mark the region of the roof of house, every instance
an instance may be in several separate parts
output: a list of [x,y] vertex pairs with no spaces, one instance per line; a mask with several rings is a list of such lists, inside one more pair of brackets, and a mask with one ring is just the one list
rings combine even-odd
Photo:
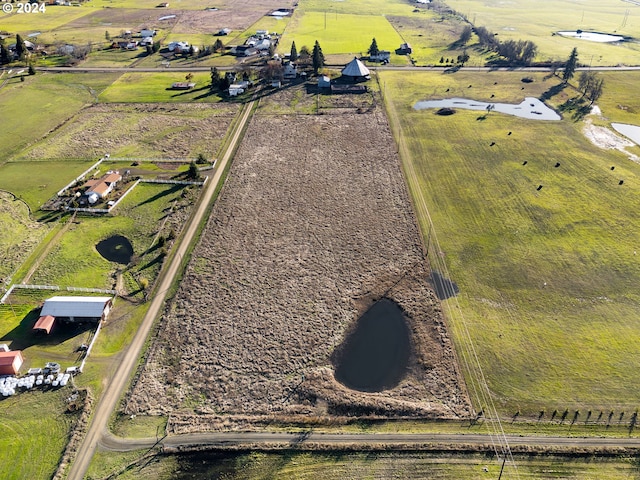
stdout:
[[122,176],[117,172],[110,172],[97,179],[92,179],[87,181],[83,186],[88,188],[85,193],[94,192],[102,196],[108,191],[112,183],[114,183],[122,179]]
[[55,296],[46,300],[41,311],[41,316],[45,316],[50,315],[54,317],[77,317],[98,318],[102,316],[106,305],[113,297],[86,297],[80,296],[76,297],[64,296]]
[[14,351],[0,352],[0,366],[12,366],[15,359],[17,356],[22,361],[23,359],[21,351],[18,350]]
[[53,327],[55,321],[55,317],[51,315],[44,315],[46,316],[41,316],[35,324],[32,330],[44,330],[48,335]]
[[370,71],[361,61],[354,57],[354,59],[345,66],[341,71],[342,75],[354,77],[365,77],[370,75]]

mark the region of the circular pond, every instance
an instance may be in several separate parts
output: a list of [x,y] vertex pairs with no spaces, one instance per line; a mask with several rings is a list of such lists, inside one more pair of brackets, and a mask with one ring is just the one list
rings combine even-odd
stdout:
[[96,249],[102,257],[109,261],[125,265],[129,263],[134,253],[132,244],[126,237],[119,235],[114,235],[101,241],[96,245]]
[[336,350],[332,357],[335,370],[335,378],[341,383],[349,388],[360,391],[371,392],[383,391],[395,387],[402,379],[406,373],[411,351],[410,334],[405,315],[396,303],[388,299],[382,299],[376,303],[359,318],[353,331]]

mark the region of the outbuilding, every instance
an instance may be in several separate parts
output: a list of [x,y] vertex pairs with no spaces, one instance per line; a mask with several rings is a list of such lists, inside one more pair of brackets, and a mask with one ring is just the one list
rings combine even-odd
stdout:
[[357,82],[371,79],[370,78],[370,71],[361,61],[354,57],[354,59],[350,62],[343,68],[341,72],[344,78],[345,76],[349,81]]
[[0,375],[17,375],[24,361],[21,351],[16,351],[0,352]]
[[46,334],[50,333],[54,325],[55,321],[55,317],[51,315],[45,315],[39,317],[33,328],[34,332],[43,332]]
[[68,296],[55,296],[46,300],[41,310],[40,316],[43,317],[49,315],[55,318],[56,320],[61,319],[71,322],[82,322],[86,321],[93,322],[98,322],[107,318],[111,308],[113,299],[112,297],[88,297],[80,296],[76,297]]

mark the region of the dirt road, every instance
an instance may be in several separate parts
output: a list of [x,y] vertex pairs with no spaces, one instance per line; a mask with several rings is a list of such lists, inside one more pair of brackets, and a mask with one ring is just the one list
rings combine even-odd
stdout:
[[163,308],[166,294],[181,266],[184,257],[207,210],[214,193],[219,182],[249,119],[255,102],[253,101],[244,106],[240,113],[240,118],[227,149],[222,157],[215,174],[205,187],[199,204],[185,232],[182,242],[177,247],[177,252],[163,274],[158,286],[156,295],[151,302],[149,309],[137,333],[122,359],[120,364],[113,378],[104,392],[94,412],[93,419],[83,443],[79,449],[69,472],[68,479],[73,480],[81,480],[88,468],[92,457],[101,438],[106,432],[107,422],[128,384],[135,368],[142,348],[153,323]]

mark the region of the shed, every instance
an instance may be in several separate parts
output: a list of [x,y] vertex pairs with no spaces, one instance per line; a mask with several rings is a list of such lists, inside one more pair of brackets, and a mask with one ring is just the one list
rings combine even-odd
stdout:
[[53,327],[55,322],[55,317],[51,315],[45,315],[39,317],[33,328],[34,331],[43,332],[49,334]]
[[347,77],[353,81],[361,81],[370,79],[370,71],[361,61],[354,57],[354,59],[350,62],[343,68],[341,72],[344,77]]
[[390,59],[391,51],[381,50],[375,55],[370,55],[369,58],[370,61],[378,61],[383,62],[387,61],[387,63]]
[[196,85],[196,83],[192,82],[174,82],[171,87],[172,89],[185,90],[193,89]]
[[7,352],[0,352],[0,375],[17,375],[24,361],[21,351],[9,351]]
[[411,54],[412,52],[412,48],[409,43],[402,43],[397,51],[398,54]]
[[92,321],[96,322],[106,318],[112,306],[112,297],[88,297],[80,296],[76,297],[66,296],[55,296],[46,300],[41,310],[41,316],[51,315],[57,319],[62,318],[72,322],[77,321]]
[[321,75],[318,79],[318,88],[330,88],[331,86],[331,82],[330,78],[326,75]]

